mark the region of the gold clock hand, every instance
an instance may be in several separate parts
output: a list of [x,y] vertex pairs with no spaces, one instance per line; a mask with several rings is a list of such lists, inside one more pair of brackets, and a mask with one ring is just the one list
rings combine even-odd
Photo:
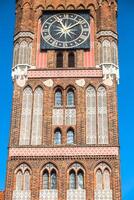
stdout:
[[56,15],[56,20],[60,23],[63,29],[67,29],[66,28],[63,23],[61,19],[59,19]]
[[77,25],[82,23],[82,21],[80,21],[76,23],[71,26],[70,26],[66,28],[67,30],[72,28],[76,26],[77,26]]

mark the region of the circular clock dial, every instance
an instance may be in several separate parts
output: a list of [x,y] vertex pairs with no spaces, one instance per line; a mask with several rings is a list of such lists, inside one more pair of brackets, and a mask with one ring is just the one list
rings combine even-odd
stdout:
[[44,23],[43,23],[41,32],[42,36],[43,39],[50,45],[56,48],[73,48],[77,47],[83,43],[88,39],[89,35],[89,23],[81,16],[77,14],[72,13],[62,14],[64,13],[61,13],[50,16]]

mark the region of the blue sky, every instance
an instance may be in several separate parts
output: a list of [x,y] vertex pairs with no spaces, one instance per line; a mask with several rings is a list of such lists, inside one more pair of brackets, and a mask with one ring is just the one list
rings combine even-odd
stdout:
[[[133,84],[134,78],[134,53],[133,49],[134,45],[134,0],[118,0],[119,4],[118,20],[119,42],[119,52],[120,74],[120,84],[118,88],[118,96],[119,118],[120,139],[121,151],[121,170],[122,192],[123,200],[134,200],[134,168],[133,170],[134,162],[134,157],[133,153],[134,149],[134,131],[133,127],[134,121],[134,95],[133,91],[134,83]],[[5,185],[6,168],[6,164],[7,158],[9,137],[10,123],[12,104],[12,89],[13,91],[11,76],[12,57],[13,39],[14,30],[15,10],[15,0],[0,0],[1,5],[0,6],[0,71],[1,77],[0,92],[1,90],[0,99],[0,190],[3,190]]]

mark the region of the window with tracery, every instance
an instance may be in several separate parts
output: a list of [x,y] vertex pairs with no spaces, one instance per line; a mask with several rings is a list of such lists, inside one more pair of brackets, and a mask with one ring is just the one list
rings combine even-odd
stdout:
[[56,190],[57,188],[57,170],[53,164],[50,163],[46,165],[43,173],[42,182],[42,188],[45,190]]
[[17,64],[29,64],[29,65],[31,64],[32,54],[32,42],[30,43],[26,42],[28,41],[23,41],[19,44],[17,43],[14,48],[14,66]]
[[57,56],[56,59],[56,68],[63,68],[63,52],[58,52],[56,56]]
[[21,119],[20,136],[19,144],[22,145],[29,145],[30,143],[30,137],[31,125],[32,109],[32,97],[33,99],[32,89],[30,87],[26,87],[23,92],[22,107]]
[[118,65],[118,51],[117,44],[114,42],[113,41],[111,47],[112,45],[112,63],[115,63],[113,64]]
[[111,63],[111,46],[110,41],[106,40],[105,39],[102,43],[102,63]]
[[16,66],[18,64],[19,54],[19,44],[17,42],[14,47],[14,55],[13,66]]
[[111,180],[110,176],[111,172],[110,168],[104,163],[102,163],[98,165],[95,171],[95,179],[96,183],[95,192],[95,200],[99,200],[101,198],[103,200],[112,200],[112,192],[110,184]]
[[107,100],[106,89],[102,86],[101,85],[98,89],[97,93],[98,105],[98,143],[101,144],[108,144],[108,123],[107,108]]
[[62,106],[62,93],[60,89],[57,89],[55,93],[55,106]]
[[89,86],[86,91],[86,140],[87,144],[95,144],[97,143],[96,130],[96,124],[97,126],[96,121],[96,92],[94,88],[95,87]]
[[69,189],[84,189],[84,172],[83,167],[78,163],[74,163],[76,164],[73,164],[69,172]]
[[29,167],[25,164],[21,164],[23,165],[19,166],[15,173],[16,179],[16,189],[14,190],[21,191],[25,191],[30,190],[30,178],[31,174],[30,176],[30,171]]
[[75,67],[75,53],[73,52],[69,52],[68,55],[68,67],[73,68]]
[[74,131],[71,129],[70,128],[67,132],[67,144],[74,144]]
[[74,92],[73,89],[69,89],[67,93],[67,106],[74,106],[75,104],[74,96]]
[[39,145],[41,144],[42,136],[42,124],[43,108],[43,92],[42,88],[38,87],[34,92],[34,96],[33,111],[32,126],[32,135],[31,144],[34,145]]
[[54,135],[54,144],[58,145],[61,144],[62,140],[61,130],[60,129],[56,129]]

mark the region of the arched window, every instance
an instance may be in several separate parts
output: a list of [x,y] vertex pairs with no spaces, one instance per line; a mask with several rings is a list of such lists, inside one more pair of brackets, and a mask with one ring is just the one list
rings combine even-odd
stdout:
[[26,87],[23,92],[22,107],[21,119],[20,136],[19,144],[22,145],[29,145],[30,141],[30,135],[31,127],[31,123],[32,107],[32,100],[33,96],[32,91],[30,87]]
[[18,190],[22,190],[23,188],[23,176],[22,171],[18,171],[16,175],[16,188],[17,192]]
[[29,45],[28,52],[28,64],[31,65],[32,63],[32,41]]
[[29,169],[30,170],[28,166],[25,164],[21,164],[16,171],[18,171],[14,174],[16,174],[16,191],[21,191],[19,190],[24,191],[29,191],[30,189],[30,177],[31,177],[30,173]]
[[70,173],[69,178],[70,176],[70,189],[76,189],[76,175],[74,171],[72,170]]
[[108,125],[107,110],[107,102],[106,89],[102,86],[100,86],[97,93],[98,103],[98,143],[101,144],[108,144]]
[[51,173],[51,189],[56,189],[57,187],[57,180],[56,171],[54,169]]
[[78,175],[78,188],[83,189],[84,187],[84,175],[82,170],[79,171],[77,177]]
[[106,190],[110,190],[110,174],[108,169],[106,169],[105,168],[104,173],[103,177],[104,175],[103,180],[104,178],[103,182],[104,180],[104,189]]
[[67,144],[74,144],[74,131],[71,129],[70,128],[67,132]]
[[82,166],[78,163],[74,163],[71,167],[69,173],[69,189],[84,189],[84,171]]
[[96,187],[99,191],[99,189],[102,190],[102,186],[103,180],[102,173],[100,169],[98,169],[96,173]]
[[112,63],[115,63],[113,64],[118,65],[118,51],[117,44],[114,42],[112,42]]
[[68,67],[73,68],[75,67],[75,56],[74,52],[69,52],[68,57]]
[[63,53],[62,52],[58,52],[57,54],[56,63],[56,67],[59,68],[63,68]]
[[108,40],[104,40],[102,44],[102,56],[103,54],[102,58],[102,62],[105,63],[111,63],[111,45],[109,41]]
[[61,133],[60,129],[56,129],[54,136],[54,144],[58,145],[61,144]]
[[55,106],[62,106],[62,93],[60,89],[57,89],[55,93]]
[[34,93],[34,97],[33,110],[32,128],[32,135],[31,144],[34,145],[39,145],[41,144],[42,136],[42,124],[43,108],[43,92],[42,88],[38,87],[38,89],[37,87]]
[[29,50],[28,43],[26,41],[22,41],[20,44],[19,51],[19,64],[28,64],[28,48]]
[[18,64],[19,54],[19,44],[17,42],[14,47],[14,55],[13,66],[16,66]]
[[67,93],[67,106],[74,106],[75,105],[74,98],[74,91],[71,89],[69,89]]
[[43,189],[48,189],[49,187],[49,174],[47,170],[45,170],[43,174]]
[[95,144],[97,143],[96,130],[96,92],[94,88],[95,87],[89,86],[86,91],[86,140],[87,144]]
[[43,190],[48,190],[46,191],[51,190],[56,190],[57,188],[57,171],[54,165],[50,163],[49,163],[45,165],[45,170],[44,168],[43,175],[42,186]]
[[[105,163],[101,163],[97,168],[96,172],[95,173],[96,179],[95,177],[96,183],[96,190],[95,188],[96,193],[99,193],[97,194],[101,197],[99,198],[106,199],[113,199],[111,198],[107,198],[112,196],[111,192],[110,183],[110,169]],[[104,194],[104,192],[105,193],[105,197]],[[106,192],[104,191],[108,191]]]
[[29,171],[25,171],[24,176],[24,190],[30,190],[30,175]]

